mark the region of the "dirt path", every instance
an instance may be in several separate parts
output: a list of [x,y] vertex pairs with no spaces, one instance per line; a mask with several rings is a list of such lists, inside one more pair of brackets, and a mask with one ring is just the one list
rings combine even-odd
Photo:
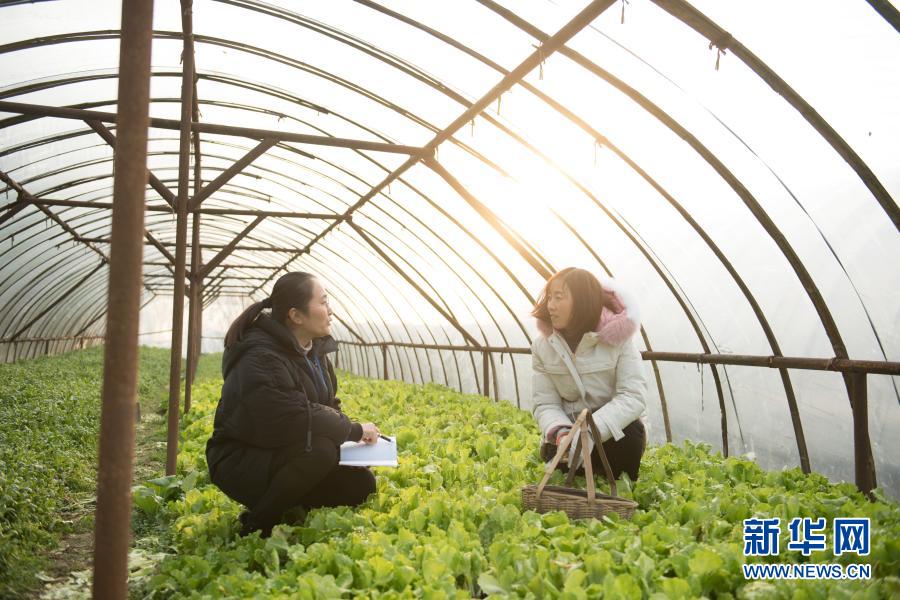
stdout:
[[[44,600],[69,600],[90,598],[91,586],[90,574],[93,557],[93,528],[96,500],[93,493],[80,498],[61,515],[61,520],[72,527],[71,533],[64,534],[59,544],[49,555],[50,564],[39,577],[44,583],[43,589],[36,591],[28,597]],[[150,408],[151,402],[142,407],[142,417],[136,428],[133,484],[159,476],[165,469],[165,424],[164,417]]]

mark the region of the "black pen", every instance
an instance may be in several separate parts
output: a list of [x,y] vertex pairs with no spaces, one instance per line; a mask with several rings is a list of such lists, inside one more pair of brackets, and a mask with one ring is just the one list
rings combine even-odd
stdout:
[[393,441],[389,438],[381,434],[379,434],[379,436],[380,438],[389,442]]

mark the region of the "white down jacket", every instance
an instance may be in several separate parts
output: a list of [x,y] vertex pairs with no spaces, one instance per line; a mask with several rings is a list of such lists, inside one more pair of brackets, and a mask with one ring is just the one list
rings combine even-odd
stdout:
[[[636,304],[610,280],[602,282],[611,308],[604,307],[595,331],[585,333],[573,354],[561,334],[544,321],[537,321],[541,334],[532,343],[533,377],[533,413],[544,437],[557,426],[570,426],[585,407],[591,411],[604,442],[611,438],[618,440],[624,436],[623,428],[646,413],[646,384],[641,357],[632,336],[639,329]],[[577,370],[583,386],[573,376],[572,369]]]

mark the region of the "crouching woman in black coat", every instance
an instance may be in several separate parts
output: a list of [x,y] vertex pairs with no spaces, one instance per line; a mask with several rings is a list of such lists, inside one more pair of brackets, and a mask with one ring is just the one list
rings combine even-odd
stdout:
[[234,321],[226,335],[222,367],[224,383],[215,416],[213,434],[207,443],[206,454],[212,482],[231,498],[249,508],[241,516],[241,536],[256,531],[267,537],[287,509],[298,506],[308,509],[325,506],[360,505],[375,489],[375,478],[368,468],[338,466],[340,444],[348,440],[375,443],[380,432],[373,423],[360,424],[350,420],[342,411],[335,393],[337,381],[327,354],[338,349],[330,333],[331,310],[322,282],[309,273],[291,272],[276,280],[271,298],[251,305]]

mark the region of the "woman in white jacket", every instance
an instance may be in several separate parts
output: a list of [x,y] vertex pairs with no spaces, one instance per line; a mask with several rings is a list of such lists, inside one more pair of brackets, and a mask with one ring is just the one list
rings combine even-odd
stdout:
[[[610,281],[605,289],[593,274],[583,269],[569,268],[560,271],[549,279],[533,311],[540,334],[532,344],[533,374],[533,412],[542,433],[541,457],[547,461],[555,454],[557,444],[569,430],[578,414],[585,408],[590,409],[599,431],[615,478],[625,471],[633,481],[637,479],[642,455],[646,446],[646,431],[641,419],[646,407],[645,399],[646,387],[641,356],[632,338],[639,326],[636,305]],[[599,456],[595,448],[591,456],[595,472],[603,472]]]

